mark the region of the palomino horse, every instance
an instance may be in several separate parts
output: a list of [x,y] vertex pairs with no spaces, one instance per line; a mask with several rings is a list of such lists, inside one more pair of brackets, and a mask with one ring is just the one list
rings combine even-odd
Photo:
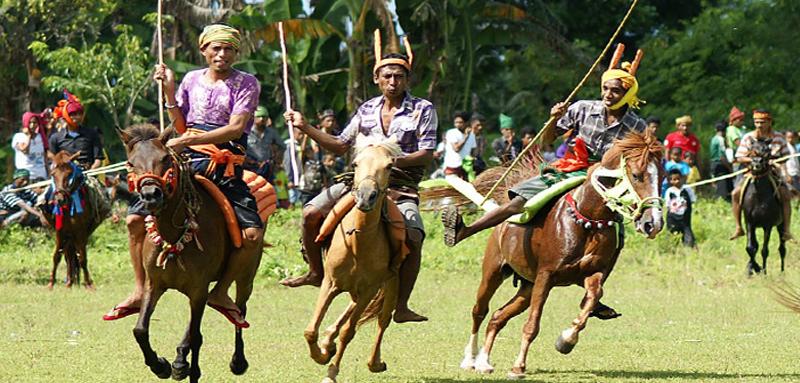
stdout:
[[43,207],[43,213],[55,231],[56,244],[53,254],[53,263],[48,288],[52,289],[55,282],[57,269],[63,253],[67,266],[67,275],[66,286],[69,287],[80,280],[80,273],[82,269],[85,288],[93,289],[93,282],[88,271],[87,244],[90,236],[99,225],[108,213],[108,206],[101,201],[102,197],[100,189],[89,185],[87,177],[73,161],[78,157],[80,153],[70,154],[64,150],[51,157],[53,163],[52,178],[53,184],[48,191],[50,195],[49,204]]
[[[562,332],[556,343],[556,348],[563,353],[569,353],[577,343],[579,332],[585,328],[587,320],[603,293],[602,286],[615,265],[623,245],[622,217],[633,220],[637,230],[652,238],[662,229],[662,204],[659,193],[662,147],[653,137],[633,132],[617,142],[604,156],[601,162],[589,169],[587,178],[582,185],[561,197],[544,209],[530,222],[522,226],[505,222],[494,229],[485,248],[482,279],[472,312],[473,326],[461,368],[493,373],[489,358],[495,339],[508,320],[530,308],[529,316],[524,326],[521,347],[508,377],[519,378],[524,376],[529,347],[539,331],[542,311],[550,290],[555,286],[582,285],[586,291],[579,314],[570,327]],[[480,326],[487,313],[490,300],[505,278],[512,273],[523,279],[517,294],[493,315],[487,329],[484,346],[478,354],[477,336]]]
[[[234,243],[225,228],[226,224],[222,210],[206,190],[196,184],[186,163],[164,145],[172,133],[169,129],[160,135],[156,128],[148,125],[136,125],[118,133],[126,146],[130,174],[135,188],[141,195],[146,208],[151,211],[155,220],[145,219],[149,223],[157,223],[157,236],[150,235],[143,245],[143,262],[146,274],[145,287],[140,314],[133,333],[152,372],[162,379],[170,377],[179,380],[189,376],[192,383],[200,379],[199,352],[202,342],[200,327],[209,292],[209,284],[222,276],[228,259],[235,250]],[[167,289],[176,289],[189,298],[191,311],[190,322],[184,338],[178,346],[176,359],[171,365],[151,348],[149,337],[150,320],[159,299]],[[252,291],[253,281],[260,260],[261,248],[250,264],[243,267],[236,279],[236,303],[244,317],[247,303]],[[229,367],[235,375],[243,374],[249,366],[245,356],[241,327],[235,329],[235,350]],[[191,365],[186,361],[191,351]]]
[[[770,161],[772,158],[771,139],[765,140],[756,140],[748,155],[753,160],[748,166],[749,172],[744,178],[740,197],[742,211],[745,221],[747,237],[747,245],[746,250],[750,258],[748,263],[747,270],[749,275],[763,271],[766,275],[769,242],[773,226],[777,226],[779,234],[784,232],[783,210],[781,200],[781,194],[779,189],[780,177],[775,175]],[[759,246],[756,235],[756,228],[762,228],[764,243],[761,249],[762,263],[760,267],[755,259]],[[784,260],[786,253],[785,239],[780,235],[779,251],[781,264],[781,271],[784,272]]]
[[[357,140],[354,163],[355,169],[353,193],[356,205],[342,219],[335,230],[325,258],[324,275],[314,313],[304,333],[313,360],[320,364],[326,364],[333,358],[323,383],[335,383],[345,349],[354,336],[358,324],[374,317],[378,317],[378,333],[368,365],[371,372],[381,372],[386,370],[386,365],[381,359],[381,344],[384,333],[390,323],[396,303],[399,283],[397,266],[401,263],[400,255],[392,253],[387,224],[383,219],[387,202],[386,192],[394,157],[401,153],[395,138],[384,140],[360,135]],[[348,292],[351,300],[347,308],[336,321],[328,328],[322,341],[318,343],[319,327],[333,299],[343,292]],[[334,339],[339,336],[338,352]]]

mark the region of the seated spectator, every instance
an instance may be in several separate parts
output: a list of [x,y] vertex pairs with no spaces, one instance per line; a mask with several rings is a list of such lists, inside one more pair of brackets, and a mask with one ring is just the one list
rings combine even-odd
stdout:
[[37,209],[33,207],[35,205],[38,195],[29,189],[13,192],[10,190],[21,188],[29,184],[30,172],[24,169],[17,169],[13,174],[13,182],[3,188],[0,192],[0,221],[4,228],[12,224],[18,223],[24,226],[31,227],[42,226],[47,227],[49,225],[43,214]]
[[517,138],[515,138],[515,134],[513,130],[513,120],[511,117],[504,114],[500,114],[499,119],[501,136],[494,140],[492,144],[493,149],[498,160],[502,164],[506,164],[514,160],[521,151],[522,147],[522,142]]
[[670,187],[666,190],[665,197],[665,203],[667,207],[667,227],[670,232],[675,233],[681,233],[683,236],[682,241],[684,246],[691,247],[695,247],[695,238],[691,226],[692,205],[696,202],[696,197],[693,191],[683,185],[683,176],[678,168],[674,168],[668,172],[669,183]]
[[37,182],[48,178],[48,174],[46,168],[45,145],[41,133],[43,128],[40,124],[40,120],[35,113],[25,112],[22,118],[22,125],[20,131],[13,136],[12,141],[12,147],[15,153],[15,165],[16,169],[23,169],[28,171],[32,181]]
[[471,155],[474,159],[473,168],[476,174],[477,175],[484,171],[487,167],[486,163],[483,157],[485,153],[486,143],[486,137],[482,134],[483,128],[483,123],[484,119],[482,115],[474,113],[470,121],[470,127],[475,138],[475,142],[476,146],[472,149]]

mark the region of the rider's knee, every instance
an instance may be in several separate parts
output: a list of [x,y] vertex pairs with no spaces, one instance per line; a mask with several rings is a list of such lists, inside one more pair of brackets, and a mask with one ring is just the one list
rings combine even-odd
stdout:
[[303,222],[306,227],[314,226],[318,226],[322,223],[323,215],[321,211],[317,208],[311,205],[303,207]]
[[424,239],[425,235],[423,231],[419,229],[415,228],[407,228],[407,240],[409,244],[412,248],[421,249]]
[[520,196],[516,196],[508,203],[508,208],[512,211],[516,213],[519,213],[523,211],[524,207],[524,206],[527,201],[526,199]]
[[141,215],[135,214],[130,214],[126,216],[126,225],[130,233],[132,233],[144,230],[144,219]]
[[243,246],[254,246],[259,244],[262,242],[263,234],[263,229],[251,227],[244,229],[243,234]]

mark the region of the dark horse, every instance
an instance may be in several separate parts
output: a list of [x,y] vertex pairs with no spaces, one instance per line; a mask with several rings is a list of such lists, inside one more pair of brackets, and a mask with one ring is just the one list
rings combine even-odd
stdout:
[[[562,332],[556,343],[557,350],[568,354],[577,343],[579,332],[585,328],[587,320],[603,294],[603,284],[613,269],[623,246],[622,217],[633,221],[638,231],[652,238],[662,229],[662,203],[659,197],[659,183],[663,172],[661,168],[662,147],[654,137],[632,133],[617,142],[604,156],[601,162],[589,169],[587,178],[582,185],[562,196],[544,209],[527,224],[518,225],[505,222],[494,229],[488,241],[484,254],[482,279],[472,312],[473,324],[470,338],[461,367],[482,372],[493,372],[489,356],[498,333],[506,324],[508,320],[530,308],[530,314],[523,328],[521,348],[508,376],[521,379],[525,373],[528,350],[539,331],[542,311],[550,290],[556,286],[580,285],[584,287],[585,295],[581,303],[581,311],[570,327]],[[493,315],[487,329],[483,347],[478,354],[477,333],[488,311],[490,300],[505,278],[513,273],[521,279],[521,285],[516,295]]]
[[50,195],[46,206],[42,209],[45,216],[55,231],[55,248],[53,254],[53,263],[48,288],[52,289],[55,282],[57,269],[63,253],[67,266],[66,286],[71,287],[73,283],[79,283],[82,270],[85,288],[93,289],[93,282],[88,271],[87,244],[90,236],[109,212],[109,206],[102,200],[101,189],[89,185],[89,180],[78,166],[73,161],[80,153],[70,154],[62,150],[51,158],[53,165],[52,176],[53,184],[48,191]]
[[[784,232],[784,223],[780,187],[780,177],[776,175],[770,162],[772,158],[771,139],[755,140],[748,156],[753,160],[748,166],[749,172],[744,176],[741,194],[741,206],[745,221],[747,238],[747,245],[746,250],[750,258],[748,263],[747,270],[749,275],[763,271],[766,275],[769,241],[773,227],[777,226],[779,234]],[[764,244],[761,248],[762,263],[760,266],[755,259],[759,246],[756,235],[756,228],[762,228]],[[784,260],[786,253],[785,240],[781,234],[779,249],[781,264],[781,272],[784,272]]]
[[[133,333],[144,355],[146,365],[160,378],[184,379],[188,375],[192,383],[200,379],[199,351],[202,344],[201,323],[209,292],[209,284],[223,276],[228,259],[236,249],[227,231],[223,211],[208,192],[196,183],[187,164],[164,145],[172,133],[168,130],[160,135],[155,127],[144,125],[138,125],[119,132],[128,156],[129,177],[155,218],[147,218],[145,222],[158,225],[148,227],[148,236],[143,245],[143,262],[146,276],[141,311]],[[177,348],[177,356],[171,366],[164,357],[159,357],[150,345],[149,336],[150,320],[158,300],[169,289],[176,289],[189,298],[191,310],[190,323],[183,339]],[[244,316],[247,303],[252,291],[253,281],[260,259],[260,249],[251,264],[243,266],[234,280],[237,286],[236,303]],[[229,366],[235,375],[243,374],[249,365],[245,357],[242,330],[237,327],[235,331],[235,350]],[[186,361],[191,351],[191,365]],[[170,247],[177,251],[168,251]]]

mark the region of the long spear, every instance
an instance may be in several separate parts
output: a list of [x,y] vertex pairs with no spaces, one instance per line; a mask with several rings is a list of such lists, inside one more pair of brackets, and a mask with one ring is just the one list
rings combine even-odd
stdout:
[[[544,132],[549,132],[557,120],[551,116],[534,138],[529,143],[517,156],[501,177],[495,183],[487,194],[483,198],[479,206],[480,208],[487,201],[497,188],[506,178],[511,171],[531,148],[543,135]],[[637,4],[639,0],[633,0],[626,14],[602,51],[593,64],[578,84],[563,102],[569,103],[593,72],[608,50],[615,40]]]
[[[158,62],[160,68],[163,64],[163,53],[162,30],[162,0],[158,0],[157,7],[157,46]],[[159,119],[160,132],[163,132],[165,127],[164,120],[164,106],[163,83],[163,79],[158,81],[158,97]]]
[[[288,70],[287,53],[284,30],[283,26],[283,22],[279,22],[278,25],[282,57],[283,77],[283,86],[284,90],[286,111],[292,111],[291,100],[291,96],[288,77]],[[294,134],[294,130],[293,126],[288,126],[290,141],[289,149],[290,151],[290,158],[293,183],[297,188],[299,185],[299,174],[297,164],[295,149],[296,140]]]

